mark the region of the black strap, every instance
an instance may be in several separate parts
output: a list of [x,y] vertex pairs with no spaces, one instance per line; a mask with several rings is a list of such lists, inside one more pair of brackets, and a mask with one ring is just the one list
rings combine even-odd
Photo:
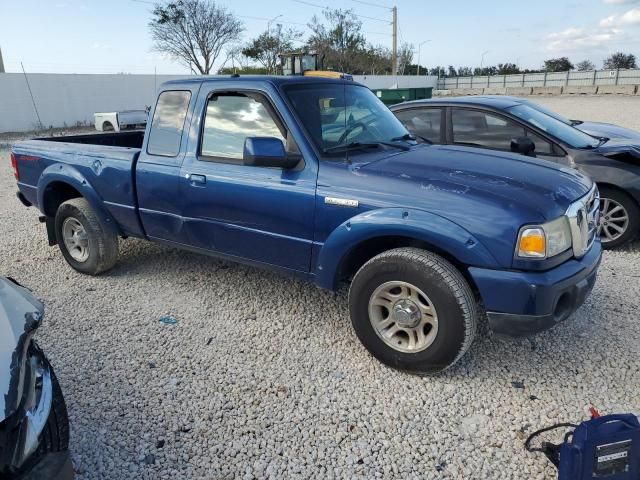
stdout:
[[[577,425],[569,423],[560,423],[552,426],[541,429],[534,432],[527,438],[524,445],[525,449],[530,452],[542,452],[557,468],[559,465],[559,461],[560,445],[547,442],[543,442],[541,447],[537,448],[531,448],[531,441],[543,433],[560,428],[577,428]],[[568,432],[564,437],[564,441],[567,441],[572,432]]]

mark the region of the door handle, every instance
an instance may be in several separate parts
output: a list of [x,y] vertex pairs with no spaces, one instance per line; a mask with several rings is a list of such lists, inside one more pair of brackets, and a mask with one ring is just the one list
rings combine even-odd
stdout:
[[206,177],[205,175],[193,174],[188,174],[188,179],[191,185],[194,186],[201,186],[206,184]]

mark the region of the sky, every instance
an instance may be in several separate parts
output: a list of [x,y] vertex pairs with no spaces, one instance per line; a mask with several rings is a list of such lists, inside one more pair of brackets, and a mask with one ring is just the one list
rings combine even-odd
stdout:
[[[354,10],[360,17],[366,37],[372,43],[391,47],[391,6],[398,7],[399,41],[414,44],[414,61],[429,66],[475,66],[512,62],[523,68],[539,68],[545,58],[567,56],[575,63],[588,58],[600,68],[605,57],[616,51],[632,53],[640,58],[640,0],[444,0],[305,0],[316,5]],[[140,73],[183,74],[189,72],[184,66],[153,51],[147,26],[153,4],[148,0],[0,0],[0,43],[7,72],[20,72],[22,62],[27,72],[70,73]],[[244,42],[265,31],[269,20],[280,15],[271,25],[279,23],[304,30],[313,15],[321,14],[322,9],[296,0],[219,0],[217,4],[224,5],[245,23]]]

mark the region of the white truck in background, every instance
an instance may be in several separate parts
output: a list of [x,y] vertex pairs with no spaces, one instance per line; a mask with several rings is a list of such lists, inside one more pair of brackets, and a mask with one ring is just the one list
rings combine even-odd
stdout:
[[116,112],[102,112],[94,114],[94,122],[96,130],[101,132],[112,131],[119,132],[128,129],[144,129],[146,126],[148,114],[148,109],[143,110],[128,110]]

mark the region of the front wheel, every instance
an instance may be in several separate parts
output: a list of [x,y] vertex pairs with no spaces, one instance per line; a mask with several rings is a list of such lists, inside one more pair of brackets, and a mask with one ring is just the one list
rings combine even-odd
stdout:
[[436,373],[447,369],[460,359],[472,343],[477,327],[477,305],[470,287],[459,271],[450,263],[438,255],[416,248],[398,248],[383,253],[368,261],[355,275],[349,293],[349,304],[351,319],[357,336],[372,355],[389,366],[414,373]]
[[633,199],[623,191],[603,186],[599,187],[600,195],[600,217],[598,225],[598,232],[600,236],[603,248],[611,249],[622,245],[630,241],[637,235],[640,224],[640,210]]

